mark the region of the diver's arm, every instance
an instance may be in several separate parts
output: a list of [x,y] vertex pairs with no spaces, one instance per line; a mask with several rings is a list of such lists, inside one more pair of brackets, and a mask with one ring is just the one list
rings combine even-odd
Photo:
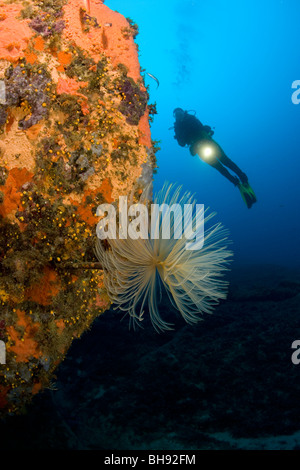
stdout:
[[181,128],[175,123],[174,129],[175,131],[174,139],[176,139],[178,143],[181,147],[185,147],[186,145],[186,138],[185,134]]

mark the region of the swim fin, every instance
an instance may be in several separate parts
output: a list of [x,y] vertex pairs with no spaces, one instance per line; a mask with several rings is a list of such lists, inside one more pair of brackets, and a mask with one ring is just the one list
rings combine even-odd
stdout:
[[250,209],[255,202],[257,202],[257,199],[255,194],[249,183],[244,183],[244,184],[240,182],[238,185],[237,185],[240,191],[242,197],[245,203],[249,209]]

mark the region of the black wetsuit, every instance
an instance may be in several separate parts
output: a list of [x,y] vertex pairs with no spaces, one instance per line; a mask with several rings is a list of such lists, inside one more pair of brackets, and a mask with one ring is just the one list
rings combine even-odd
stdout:
[[[236,186],[239,182],[239,178],[243,184],[248,181],[247,177],[233,161],[229,159],[219,144],[212,139],[213,131],[210,126],[202,124],[196,117],[185,112],[183,116],[180,120],[176,120],[174,125],[175,137],[181,147],[189,146],[191,154],[194,156],[197,152],[195,147],[197,143],[206,141],[213,145],[216,148],[215,157],[209,160],[204,161],[216,169],[224,176]],[[225,167],[225,166],[238,175],[238,178],[230,173]]]
[[190,146],[200,138],[201,134],[205,127],[196,117],[185,112],[183,119],[179,121],[175,121],[174,129],[175,131],[175,138],[180,146],[185,147],[186,145]]

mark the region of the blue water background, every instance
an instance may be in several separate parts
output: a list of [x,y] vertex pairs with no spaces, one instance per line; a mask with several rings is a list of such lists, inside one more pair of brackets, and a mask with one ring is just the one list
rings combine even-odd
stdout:
[[[292,104],[292,82],[300,78],[299,22],[300,4],[298,0],[208,0],[170,0],[106,0],[107,6],[134,20],[139,26],[138,42],[141,67],[159,79],[160,86],[145,74],[145,82],[149,85],[150,103],[156,102],[158,112],[152,125],[152,139],[160,141],[161,150],[157,155],[159,168],[155,180],[155,188],[159,189],[165,181],[178,183],[196,195],[197,201],[217,212],[216,221],[220,221],[229,229],[236,263],[268,263],[280,265],[299,265],[300,259],[299,239],[300,221],[299,213],[300,195],[300,105]],[[244,204],[237,188],[215,170],[190,154],[188,149],[179,147],[170,128],[174,122],[172,113],[175,106],[194,111],[201,122],[215,128],[215,139],[234,162],[246,173],[259,200],[249,211]]]

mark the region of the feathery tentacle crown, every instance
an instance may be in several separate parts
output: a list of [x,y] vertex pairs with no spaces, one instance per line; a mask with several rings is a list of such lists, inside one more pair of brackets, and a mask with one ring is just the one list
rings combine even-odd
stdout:
[[[157,331],[172,329],[170,324],[162,319],[159,312],[159,300],[163,292],[166,291],[173,306],[178,309],[185,321],[191,324],[200,321],[202,313],[211,313],[215,305],[222,299],[226,298],[227,284],[222,278],[232,254],[227,248],[228,240],[228,234],[221,224],[216,224],[207,228],[207,223],[215,214],[206,215],[203,210],[201,223],[195,220],[195,211],[189,212],[187,223],[193,224],[197,231],[203,231],[205,224],[204,241],[203,246],[198,249],[187,249],[187,244],[191,241],[186,238],[185,233],[178,239],[174,236],[180,222],[177,216],[186,204],[191,204],[194,209],[197,203],[190,193],[180,194],[181,188],[171,184],[165,184],[152,203],[161,205],[166,204],[170,207],[175,204],[179,212],[174,211],[174,217],[170,217],[170,211],[162,211],[162,215],[155,219],[151,232],[151,216],[149,216],[149,234],[148,239],[120,239],[108,240],[109,248],[105,247],[102,241],[97,239],[96,254],[105,271],[105,285],[111,300],[117,308],[127,312],[134,323],[141,321],[143,316],[146,305],[153,325]],[[170,231],[170,237],[165,239],[162,232],[166,229]],[[153,233],[158,237],[153,239]]]

